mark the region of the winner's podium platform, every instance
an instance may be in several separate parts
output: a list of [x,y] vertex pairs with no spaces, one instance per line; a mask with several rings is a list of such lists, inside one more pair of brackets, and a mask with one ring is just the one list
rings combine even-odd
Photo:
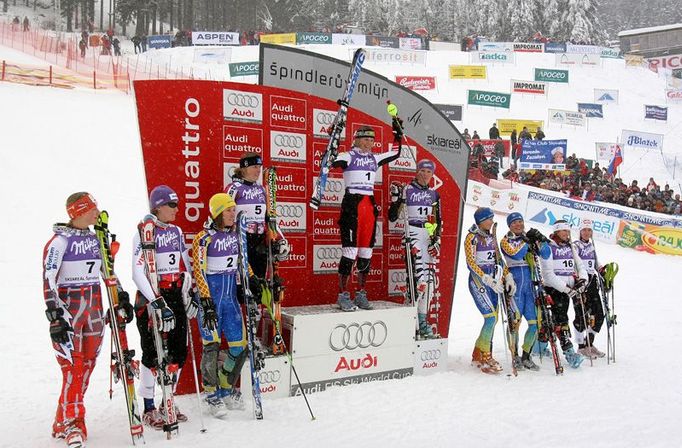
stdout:
[[[415,332],[417,321],[416,308],[386,301],[370,301],[374,309],[343,312],[335,305],[319,305],[282,308],[283,334],[302,386],[306,393],[323,391],[330,387],[382,380],[403,378],[415,374],[422,374],[446,370],[447,339],[415,340]],[[300,389],[286,356],[266,357],[265,367],[260,374],[261,390],[265,397],[287,396],[300,394]],[[266,322],[264,334],[269,334],[271,322]],[[242,381],[248,377],[248,366],[245,366],[247,375],[242,377]]]

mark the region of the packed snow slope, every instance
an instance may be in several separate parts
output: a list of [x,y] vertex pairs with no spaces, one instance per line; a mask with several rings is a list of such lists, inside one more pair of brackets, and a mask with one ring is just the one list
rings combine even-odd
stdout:
[[[422,446],[597,447],[679,447],[679,417],[682,413],[682,361],[674,347],[682,335],[679,314],[679,283],[676,273],[682,271],[682,258],[646,254],[600,243],[598,250],[601,261],[617,261],[621,268],[616,281],[617,363],[607,366],[605,360],[598,360],[592,368],[587,361],[578,371],[567,368],[563,377],[556,377],[547,359],[539,372],[520,372],[517,378],[483,375],[469,366],[470,354],[483,321],[467,291],[465,262],[460,260],[451,325],[447,372],[430,376],[364,384],[327,391],[308,397],[317,419],[311,422],[302,398],[296,397],[264,401],[265,421],[254,421],[250,411],[233,412],[226,422],[204,416],[208,433],[201,434],[196,398],[183,395],[178,402],[191,421],[181,425],[181,436],[169,442],[161,432],[145,431],[146,446],[176,446],[331,447],[355,445],[406,447]],[[41,257],[53,223],[65,220],[64,200],[72,191],[89,190],[111,215],[111,227],[121,242],[116,268],[126,290],[135,291],[131,277],[131,240],[138,221],[147,210],[145,183],[133,98],[117,92],[53,89],[0,83],[0,121],[4,143],[0,149],[0,189],[4,211],[0,218],[0,353],[4,356],[0,372],[2,447],[56,447],[64,444],[49,437],[62,377],[52,352],[42,296]],[[114,384],[113,400],[109,400],[109,337],[108,330],[86,398],[89,447],[130,447],[121,384]],[[495,338],[494,355],[509,372],[499,326]],[[131,346],[140,354],[136,328],[128,327]],[[464,229],[472,224],[473,207],[466,207]],[[9,59],[17,55],[0,47],[0,57]],[[603,349],[606,334],[599,334],[596,344]],[[467,112],[472,121],[479,111]]]

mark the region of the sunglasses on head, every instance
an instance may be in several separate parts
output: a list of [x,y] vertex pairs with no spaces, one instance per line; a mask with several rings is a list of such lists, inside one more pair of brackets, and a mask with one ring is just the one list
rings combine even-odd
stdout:
[[178,203],[176,202],[170,202],[166,204],[164,204],[171,208],[176,208],[178,207]]

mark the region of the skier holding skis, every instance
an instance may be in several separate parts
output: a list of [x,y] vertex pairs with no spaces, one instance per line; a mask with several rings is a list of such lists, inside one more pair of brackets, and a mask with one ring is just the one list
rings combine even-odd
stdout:
[[[241,373],[241,368],[247,358],[245,332],[240,305],[237,300],[237,281],[239,246],[238,236],[235,228],[236,204],[233,198],[225,193],[219,193],[212,196],[209,201],[210,216],[204,225],[204,229],[197,234],[193,241],[192,254],[194,265],[193,273],[201,299],[202,308],[198,317],[203,345],[201,365],[203,386],[211,414],[219,418],[227,414],[226,406],[231,409],[240,409],[244,407],[241,395],[234,387]],[[227,359],[220,366],[218,362],[222,334],[225,335],[229,348]]]
[[[601,302],[599,280],[597,276],[602,267],[597,265],[594,246],[592,242],[593,233],[591,220],[583,219],[579,226],[579,239],[574,242],[577,253],[585,266],[588,276],[584,307],[586,316],[584,321],[576,307],[576,315],[573,324],[576,334],[576,339],[579,345],[578,352],[587,358],[597,359],[606,355],[594,346],[595,335],[599,332],[604,322],[604,314]],[[584,328],[587,321],[588,329]]]
[[559,339],[562,350],[569,365],[577,369],[584,360],[583,356],[575,351],[570,339],[571,335],[568,319],[568,309],[572,298],[576,315],[580,316],[580,306],[581,294],[584,292],[587,280],[587,273],[580,259],[574,257],[570,239],[570,226],[565,220],[557,220],[554,225],[549,244],[550,250],[541,256],[542,273],[547,293],[552,297],[555,324],[561,328]]
[[[373,308],[368,300],[365,288],[366,277],[370,269],[371,256],[375,240],[376,220],[378,213],[373,193],[376,173],[382,166],[399,158],[401,153],[402,128],[393,124],[394,144],[398,146],[398,150],[393,150],[380,154],[371,153],[375,138],[375,130],[368,126],[361,126],[355,132],[353,146],[350,151],[339,154],[332,166],[343,170],[345,192],[342,201],[339,223],[341,236],[342,254],[339,264],[339,290],[337,305],[344,311],[354,311],[359,308],[368,310]],[[352,302],[347,285],[357,258],[358,288]]]
[[[99,211],[95,199],[85,191],[70,195],[66,202],[66,209],[70,219],[66,224],[58,223],[53,226],[54,235],[45,246],[43,257],[43,290],[50,335],[57,360],[62,371],[63,380],[52,431],[52,437],[64,439],[69,447],[83,447],[87,436],[85,417],[84,396],[101,347],[104,331],[104,320],[100,284],[101,254],[99,242],[89,227],[97,222]],[[115,312],[129,321],[134,314],[126,292],[119,291],[119,309]]]
[[470,272],[468,284],[470,292],[477,307],[483,316],[484,322],[472,354],[472,364],[485,373],[497,373],[503,370],[501,366],[492,356],[492,341],[498,313],[498,296],[506,291],[513,296],[516,292],[516,285],[510,272],[505,268],[500,271],[496,260],[501,256],[497,251],[497,245],[491,232],[493,225],[494,213],[492,209],[485,207],[476,210],[474,214],[475,223],[470,229],[465,238],[464,245],[467,266]]
[[[155,376],[160,374],[158,370],[161,354],[157,353],[154,340],[154,330],[167,335],[168,361],[178,369],[173,382],[177,386],[177,381],[187,356],[187,331],[188,319],[194,318],[198,311],[198,306],[191,296],[191,265],[182,230],[177,226],[173,225],[178,211],[178,195],[166,185],[159,185],[151,191],[149,202],[154,225],[155,256],[159,296],[155,294],[156,286],[152,287],[147,272],[140,235],[136,233],[133,242],[133,279],[138,289],[135,306],[142,353],[139,394],[144,398],[143,422],[156,430],[163,430],[164,423],[163,408],[157,410],[154,403]],[[176,405],[177,422],[187,422],[187,417],[178,410]],[[153,329],[151,313],[155,313],[159,328]]]
[[[521,358],[515,353],[513,361],[517,369],[539,370],[539,366],[532,361],[531,351],[537,337],[537,313],[535,305],[535,296],[529,263],[532,258],[530,242],[524,231],[524,219],[521,213],[513,212],[507,216],[507,223],[510,230],[501,240],[500,248],[506,259],[508,268],[514,279],[517,289],[514,299],[521,315],[525,318],[528,325],[524,338]],[[549,249],[546,243],[540,243],[538,251],[546,256]],[[518,341],[514,345],[518,347]],[[518,332],[515,337],[518,339]]]
[[416,284],[417,298],[418,332],[421,338],[430,338],[434,336],[433,330],[426,320],[430,300],[435,290],[435,265],[440,249],[440,237],[442,229],[439,194],[429,186],[435,170],[435,165],[433,161],[426,159],[418,161],[416,177],[406,186],[392,182],[390,187],[391,195],[391,203],[388,214],[389,220],[394,223],[399,217],[400,207],[405,203],[407,215],[408,228],[406,232],[410,239],[410,244],[416,250],[413,276],[412,281]]

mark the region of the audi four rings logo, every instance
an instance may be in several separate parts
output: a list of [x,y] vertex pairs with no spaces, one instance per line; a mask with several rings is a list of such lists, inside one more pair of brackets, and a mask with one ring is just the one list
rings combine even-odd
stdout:
[[260,102],[259,98],[257,96],[253,95],[238,93],[229,93],[227,100],[228,104],[233,106],[250,107],[255,107],[259,106]]
[[339,247],[319,247],[316,251],[316,255],[318,259],[323,260],[331,260],[338,261],[342,255],[342,249]]
[[331,332],[329,338],[329,344],[333,351],[352,350],[358,348],[379,347],[387,340],[387,325],[382,321],[377,321],[373,323],[366,321],[362,323],[337,324]]
[[289,218],[299,218],[303,216],[304,212],[304,205],[284,205],[278,204],[276,208],[277,208],[277,213],[278,217]]
[[334,122],[335,114],[330,112],[318,112],[316,118],[317,123],[323,125],[330,125]]
[[265,384],[273,383],[277,383],[281,378],[281,372],[278,370],[271,371],[260,371],[258,375],[260,383]]
[[343,191],[344,189],[344,183],[340,180],[333,179],[328,177],[327,182],[327,183],[325,187],[325,192],[335,193],[339,193]]
[[404,272],[396,271],[398,272],[393,272],[391,275],[391,281],[394,282],[404,282],[406,278],[406,273]]
[[441,350],[437,349],[432,349],[434,350],[426,350],[421,353],[421,360],[424,361],[434,361],[440,359],[441,355]]
[[274,136],[274,143],[278,146],[289,148],[301,148],[303,144],[303,137],[296,135],[287,135],[279,134]]

